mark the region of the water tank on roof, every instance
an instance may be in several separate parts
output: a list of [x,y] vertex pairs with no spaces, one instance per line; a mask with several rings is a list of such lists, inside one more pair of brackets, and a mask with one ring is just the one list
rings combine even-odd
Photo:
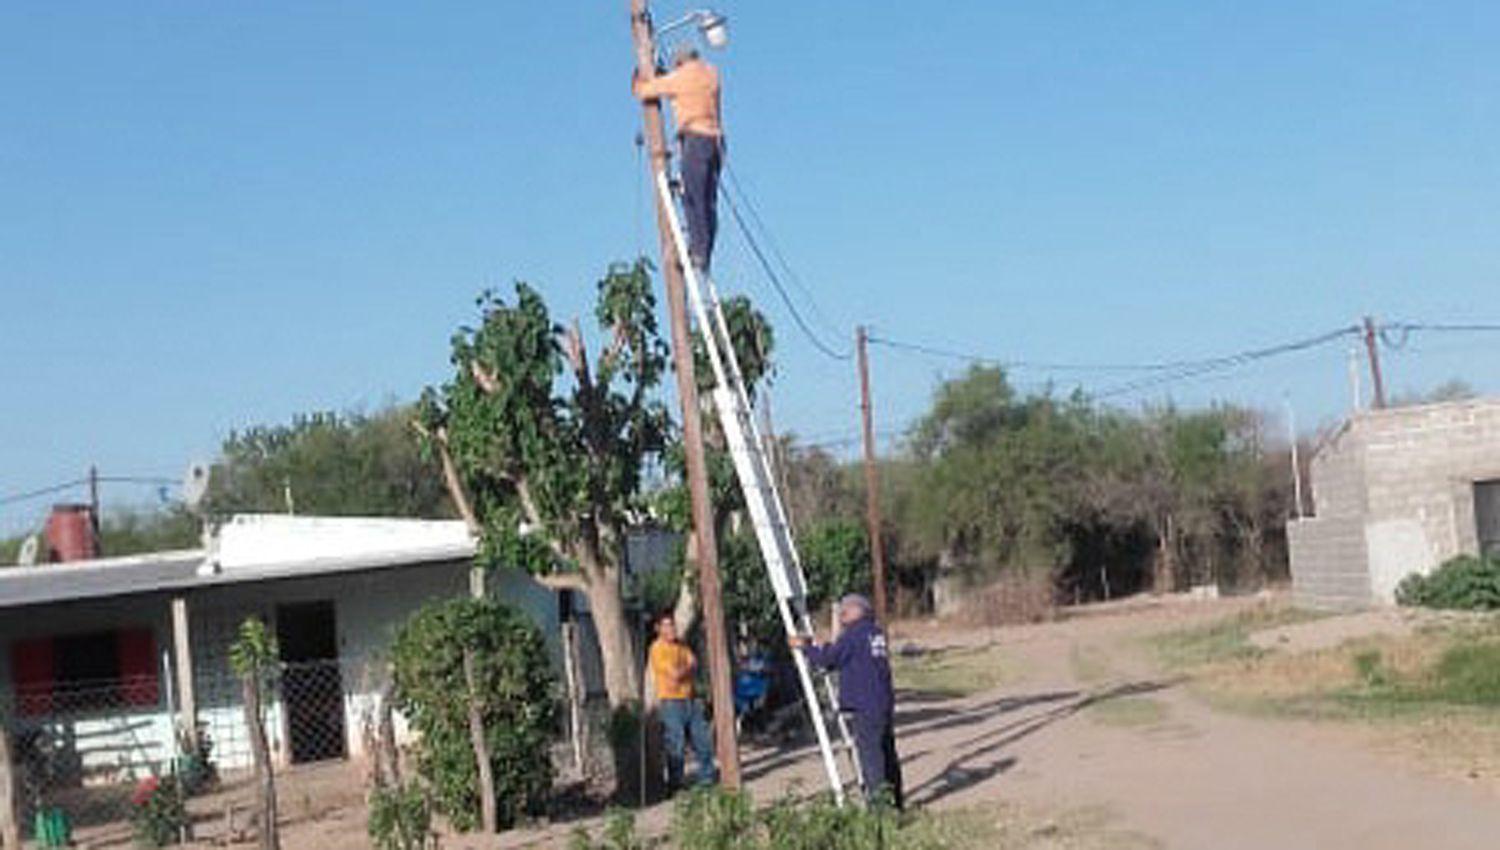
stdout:
[[48,561],[63,562],[94,559],[99,555],[91,506],[84,504],[60,504],[54,506],[46,524],[45,534],[49,551]]

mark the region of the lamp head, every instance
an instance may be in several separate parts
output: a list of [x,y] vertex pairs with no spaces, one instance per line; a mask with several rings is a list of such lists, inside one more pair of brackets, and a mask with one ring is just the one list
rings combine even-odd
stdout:
[[722,49],[727,46],[729,38],[726,17],[718,13],[710,11],[705,11],[699,15],[699,29],[708,45],[715,49]]

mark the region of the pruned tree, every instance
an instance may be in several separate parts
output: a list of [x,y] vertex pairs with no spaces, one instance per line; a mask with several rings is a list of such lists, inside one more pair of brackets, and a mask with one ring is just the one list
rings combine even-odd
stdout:
[[244,710],[254,763],[257,787],[260,794],[260,850],[279,850],[278,808],[273,766],[265,728],[264,695],[279,666],[279,651],[275,637],[260,617],[250,616],[242,622],[235,642],[229,648],[230,667],[241,679]]
[[576,320],[568,329],[554,323],[539,293],[520,282],[510,303],[489,291],[479,298],[480,323],[460,329],[452,338],[453,377],[440,387],[424,391],[415,426],[439,457],[454,504],[480,539],[480,564],[517,566],[557,583],[575,585],[585,593],[597,628],[609,702],[618,707],[638,698],[641,689],[620,589],[626,530],[646,514],[645,472],[661,459],[672,435],[671,423],[658,394],[668,352],[658,333],[649,262],[611,265],[598,285],[595,319],[608,340],[594,359]]

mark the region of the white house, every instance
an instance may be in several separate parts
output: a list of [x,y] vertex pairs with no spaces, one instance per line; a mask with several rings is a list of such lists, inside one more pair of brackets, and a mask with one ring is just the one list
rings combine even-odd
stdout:
[[[212,741],[212,760],[221,770],[245,766],[250,760],[238,680],[230,672],[227,654],[239,625],[251,614],[264,618],[277,635],[285,668],[268,710],[271,745],[277,759],[291,764],[360,755],[362,721],[385,680],[382,653],[397,626],[428,600],[467,594],[474,547],[462,522],[239,515],[217,530],[204,549],[0,570],[0,692],[19,743],[17,756],[34,782],[86,785],[126,782],[162,769],[173,757],[176,722],[195,717]],[[537,621],[557,658],[561,618],[581,604],[519,572],[505,569],[489,577],[491,594],[526,611]],[[584,679],[597,683],[597,658],[584,652]]]

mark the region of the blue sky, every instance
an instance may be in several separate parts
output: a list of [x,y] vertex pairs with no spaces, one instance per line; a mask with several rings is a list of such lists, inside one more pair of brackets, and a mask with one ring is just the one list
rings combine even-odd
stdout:
[[[1500,152],[1500,7],[1492,3],[814,3],[720,0],[734,31],[723,65],[732,164],[825,318],[818,325],[846,340],[859,321],[888,337],[1030,361],[1132,362],[1202,357],[1313,335],[1370,312],[1395,321],[1500,321]],[[559,316],[585,314],[600,269],[654,245],[636,150],[625,3],[311,4],[55,3],[15,0],[0,7],[0,382],[0,496],[75,477],[96,462],[107,475],[177,475],[190,459],[210,456],[229,430],[314,409],[376,408],[444,377],[448,338],[482,288],[526,278],[544,291]],[[749,291],[775,319],[783,346],[775,400],[779,426],[824,440],[853,434],[857,409],[853,367],[821,356],[796,330],[731,231],[718,256],[724,288]],[[1289,396],[1304,424],[1335,417],[1349,405],[1345,346],[1336,345],[1208,380],[1173,385],[1117,401],[1229,399],[1277,410]],[[1459,376],[1485,391],[1500,391],[1500,335],[1419,336],[1387,356],[1393,390],[1419,389]],[[891,432],[922,411],[934,381],[963,364],[874,348],[878,427]],[[0,532],[33,523],[45,504],[0,507]],[[150,496],[121,486],[106,493],[117,503]],[[1048,373],[1018,370],[1021,385],[1044,383]],[[1089,387],[1110,386],[1119,376],[1089,373]]]

